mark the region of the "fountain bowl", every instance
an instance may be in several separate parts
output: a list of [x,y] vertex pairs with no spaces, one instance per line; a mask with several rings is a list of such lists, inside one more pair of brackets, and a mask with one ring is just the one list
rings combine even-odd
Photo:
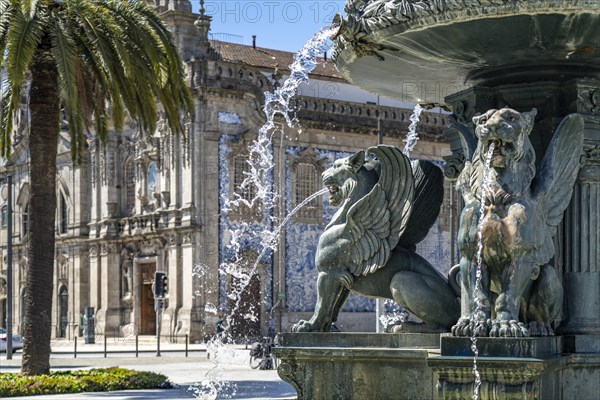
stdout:
[[[340,28],[334,36],[336,43],[334,54],[335,64],[345,79],[369,91],[404,101],[438,105],[444,104],[444,98],[475,85],[494,86],[499,83],[518,83],[542,81],[562,81],[575,78],[600,78],[600,8],[595,0],[476,1],[472,0],[449,1],[442,5],[435,1],[394,0],[386,1],[376,0],[359,13],[349,13],[346,21],[336,16],[334,23]],[[427,9],[413,9],[412,3],[429,4]]]

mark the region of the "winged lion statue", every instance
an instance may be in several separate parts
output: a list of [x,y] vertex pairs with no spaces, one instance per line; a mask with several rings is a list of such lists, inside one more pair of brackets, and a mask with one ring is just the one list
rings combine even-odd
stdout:
[[[421,160],[412,162],[396,147],[380,145],[335,161],[332,167],[323,173],[323,183],[330,191],[329,203],[339,208],[320,237],[316,253],[317,279],[317,301],[314,313],[310,320],[301,320],[292,327],[294,332],[329,331],[351,291],[367,296],[392,299],[425,322],[429,329],[448,330],[457,319],[459,314],[458,294],[441,274],[427,261],[416,253],[416,244],[423,240],[437,218],[443,197],[443,178],[441,170],[430,162]],[[367,159],[369,154],[376,158]]]
[[[515,337],[552,335],[562,315],[563,289],[557,273],[551,261],[555,253],[553,237],[570,200],[578,171],[583,147],[583,119],[578,113],[566,116],[555,131],[539,167],[535,163],[536,154],[529,138],[537,111],[519,112],[509,108],[488,110],[485,114],[473,118],[478,144],[466,146],[474,150],[458,178],[457,187],[462,193],[465,205],[461,215],[458,239],[460,259],[461,293],[461,317],[451,330],[455,336],[468,336]],[[486,169],[486,154],[489,154],[489,167]],[[485,174],[489,178],[484,186]]]

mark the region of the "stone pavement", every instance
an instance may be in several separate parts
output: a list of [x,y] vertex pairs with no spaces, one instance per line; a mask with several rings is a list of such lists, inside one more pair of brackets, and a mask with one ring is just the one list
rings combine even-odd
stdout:
[[[183,346],[161,343],[161,357],[156,357],[156,347],[145,343],[138,348],[149,351],[141,353],[136,358],[129,343],[107,345],[108,352],[105,359],[103,352],[104,343],[89,345],[78,345],[77,359],[72,356],[72,344],[53,342],[51,362],[51,369],[82,369],[114,366],[162,373],[168,377],[170,381],[176,385],[176,389],[120,391],[111,392],[6,398],[23,400],[68,399],[111,399],[115,400],[144,399],[213,399],[206,390],[202,392],[204,396],[196,397],[190,388],[197,387],[197,382],[220,382],[221,386],[216,399],[240,399],[251,400],[296,399],[296,392],[290,385],[280,379],[275,370],[253,370],[248,366],[249,352],[244,346],[227,346],[216,353],[202,344],[192,345],[196,351],[189,351],[187,359],[182,352],[170,352]],[[17,352],[10,361],[4,355],[0,356],[0,372],[16,372],[20,370],[21,352]],[[123,351],[118,353],[120,347]]]

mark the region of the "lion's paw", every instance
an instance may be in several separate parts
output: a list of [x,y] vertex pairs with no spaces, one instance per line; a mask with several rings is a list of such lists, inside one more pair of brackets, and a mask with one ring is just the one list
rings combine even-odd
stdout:
[[310,332],[313,330],[312,323],[311,325],[309,321],[304,320],[300,320],[300,321],[292,326],[291,331],[294,332]]
[[516,320],[493,320],[491,328],[489,335],[491,337],[526,337],[530,336],[529,331],[523,323]]
[[539,321],[531,321],[529,324],[529,334],[532,336],[554,336],[554,331],[550,324],[550,323]]
[[487,337],[490,329],[491,320],[487,319],[476,319],[474,320],[470,318],[460,318],[458,322],[452,327],[452,332],[453,336],[462,337],[470,337],[474,336],[479,337]]
[[322,326],[311,321],[301,320],[300,321],[292,326],[291,331],[294,332],[316,332],[325,331]]

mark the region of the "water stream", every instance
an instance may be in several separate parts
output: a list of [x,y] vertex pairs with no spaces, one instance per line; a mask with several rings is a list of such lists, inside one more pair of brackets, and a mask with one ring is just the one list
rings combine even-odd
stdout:
[[[229,352],[224,344],[231,336],[231,330],[235,322],[233,316],[239,311],[241,295],[264,258],[276,250],[282,229],[295,213],[314,199],[328,192],[325,187],[307,198],[282,219],[275,216],[276,203],[280,195],[273,186],[271,177],[275,166],[272,144],[272,137],[279,132],[283,137],[283,130],[274,122],[277,116],[282,117],[288,127],[297,127],[297,121],[291,101],[300,85],[308,81],[308,75],[317,65],[317,57],[323,54],[331,45],[329,39],[336,31],[338,27],[332,26],[323,29],[316,33],[294,57],[294,62],[289,66],[290,74],[283,84],[272,93],[265,93],[265,103],[263,109],[266,116],[266,122],[260,129],[257,137],[248,148],[248,170],[241,185],[241,190],[253,188],[255,196],[249,200],[234,192],[233,198],[225,198],[224,212],[243,205],[249,208],[260,207],[266,216],[260,224],[239,223],[238,228],[229,231],[230,240],[228,246],[235,258],[222,263],[219,269],[220,273],[231,275],[238,279],[239,285],[228,290],[228,296],[234,303],[222,324],[222,332],[209,340],[208,345],[214,367],[206,374],[200,382],[190,388],[196,398],[207,400],[213,400],[220,396],[229,397],[235,394],[236,388],[231,382],[226,382],[221,379],[220,359],[227,358]],[[251,268],[243,267],[247,263],[241,257],[243,239],[250,236],[260,238],[258,255]],[[205,304],[205,315],[219,315],[219,310],[214,304]],[[206,268],[199,265],[195,270],[195,275],[199,277],[206,273]],[[244,315],[246,319],[257,320],[257,315]]]
[[473,400],[478,400],[481,383],[481,377],[477,365],[479,353],[477,346],[477,338],[475,330],[479,322],[484,323],[484,304],[481,297],[482,293],[482,273],[483,233],[483,223],[487,207],[485,203],[485,196],[491,186],[491,169],[490,167],[495,145],[492,141],[486,154],[484,170],[480,192],[480,205],[478,225],[478,245],[476,257],[477,263],[475,287],[473,297],[475,301],[476,307],[471,319],[471,349],[474,355],[473,362],[473,372],[475,380]]
[[418,134],[416,130],[420,119],[421,114],[424,109],[418,104],[416,104],[411,115],[409,119],[411,122],[407,135],[403,142],[406,142],[405,146],[402,151],[404,155],[408,157],[416,144],[418,140]]

